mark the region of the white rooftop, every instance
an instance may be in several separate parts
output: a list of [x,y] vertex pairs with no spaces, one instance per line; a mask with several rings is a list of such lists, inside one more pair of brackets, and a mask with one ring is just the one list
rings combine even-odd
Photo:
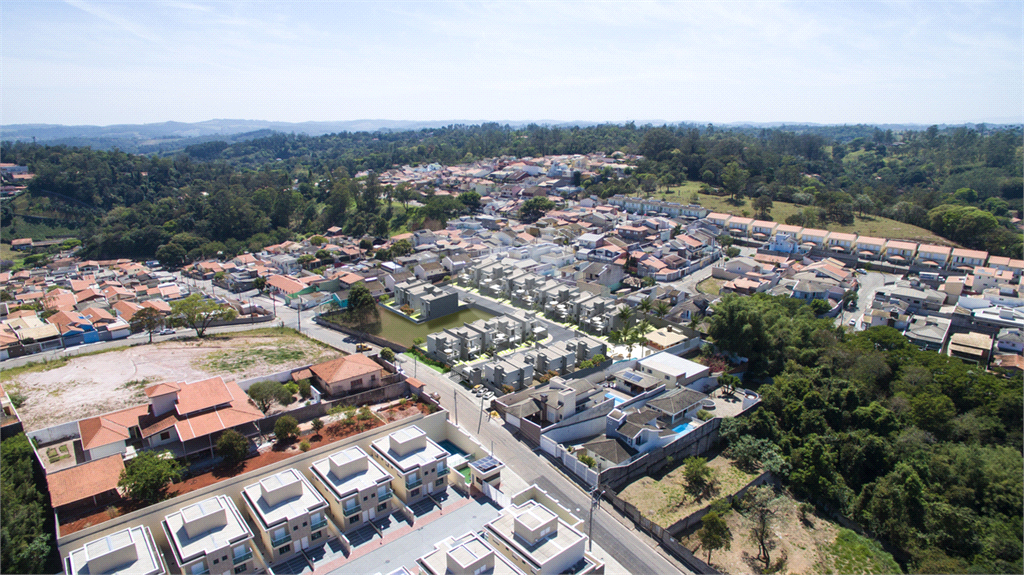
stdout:
[[149,529],[143,526],[133,526],[92,541],[68,554],[69,566],[69,575],[80,575],[100,573],[134,575],[160,575],[166,572],[159,550]]
[[652,369],[669,375],[675,377],[684,376],[687,378],[693,377],[710,370],[705,366],[685,359],[663,351],[654,354],[637,362],[640,366]]
[[290,468],[263,479],[259,482],[245,487],[243,493],[246,502],[257,515],[265,528],[303,516],[317,510],[327,508],[327,503],[298,470]]
[[323,482],[339,500],[351,495],[376,486],[389,484],[392,478],[391,474],[386,471],[378,464],[360,447],[354,446],[315,462],[311,467],[313,474]]
[[393,465],[405,473],[437,462],[446,461],[449,453],[432,440],[417,426],[413,425],[396,431],[385,437],[372,442],[372,447],[384,456]]
[[218,495],[186,507],[165,517],[163,525],[180,566],[184,564],[213,552],[252,538],[252,534],[237,508],[227,495]]

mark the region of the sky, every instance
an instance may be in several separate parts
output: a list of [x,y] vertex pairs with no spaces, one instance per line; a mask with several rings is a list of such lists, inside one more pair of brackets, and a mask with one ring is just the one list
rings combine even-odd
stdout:
[[0,125],[34,123],[98,125],[236,119],[294,122],[375,119],[401,120],[586,121],[905,123],[1023,122],[1024,114],[1024,2],[740,2],[736,1],[612,2],[197,2],[3,0],[0,4]]

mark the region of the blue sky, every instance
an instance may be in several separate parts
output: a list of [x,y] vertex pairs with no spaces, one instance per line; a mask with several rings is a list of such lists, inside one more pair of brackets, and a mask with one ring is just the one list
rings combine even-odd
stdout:
[[531,120],[755,122],[904,123],[1020,122],[1024,113],[1024,3],[1014,2],[601,2],[428,3],[424,2],[123,2],[4,0],[0,5],[0,123],[115,124],[228,118],[285,121],[377,119],[408,120]]

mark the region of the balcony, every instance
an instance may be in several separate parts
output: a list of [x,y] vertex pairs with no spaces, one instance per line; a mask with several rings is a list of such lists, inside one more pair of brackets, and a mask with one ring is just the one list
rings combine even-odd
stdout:
[[394,492],[392,490],[388,490],[386,493],[378,495],[378,503],[382,503],[390,499],[394,496]]
[[322,528],[326,526],[328,522],[326,516],[318,521],[312,522],[310,527],[311,531],[315,531]]
[[208,575],[210,574],[210,570],[208,566],[204,566],[204,569],[201,571],[189,571],[189,575]]
[[361,511],[361,504],[357,503],[353,505],[345,505],[343,508],[343,514],[346,516],[350,516],[355,514]]
[[413,489],[422,485],[422,478],[418,478],[410,479],[407,478],[406,483],[406,489]]
[[286,534],[280,538],[276,539],[271,539],[271,546],[275,548],[286,543],[289,543],[292,539],[290,534]]
[[448,474],[449,470],[449,469],[446,465],[445,467],[438,469],[437,473],[438,477],[443,477],[443,476]]
[[252,550],[248,550],[247,552],[241,555],[238,555],[233,558],[233,564],[236,565],[252,558],[253,554]]

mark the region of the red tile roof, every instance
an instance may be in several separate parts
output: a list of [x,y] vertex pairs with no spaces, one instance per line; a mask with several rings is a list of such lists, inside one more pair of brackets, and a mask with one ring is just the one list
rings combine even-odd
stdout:
[[312,366],[310,369],[315,375],[328,384],[349,379],[363,375],[381,371],[381,366],[361,353],[348,356],[340,357],[334,360]]
[[182,385],[177,397],[176,410],[179,415],[185,415],[219,405],[230,403],[232,399],[232,395],[223,379],[219,376],[209,379]]
[[52,506],[56,508],[101,494],[117,488],[117,484],[124,466],[121,455],[117,454],[67,469],[48,474],[47,479]]
[[149,405],[141,405],[83,420],[78,422],[83,448],[87,450],[130,438],[129,428],[138,425],[139,418],[149,413]]

